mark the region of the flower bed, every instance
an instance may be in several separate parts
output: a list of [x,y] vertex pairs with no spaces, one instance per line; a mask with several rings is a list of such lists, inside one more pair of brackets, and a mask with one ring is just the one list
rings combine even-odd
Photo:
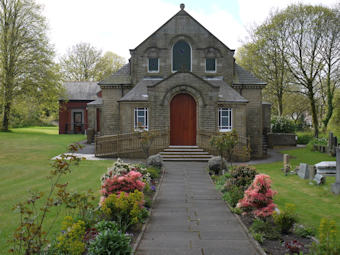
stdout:
[[244,165],[236,167],[224,175],[220,176],[211,176],[217,188],[222,194],[223,198],[227,203],[233,213],[237,214],[239,218],[248,229],[252,236],[261,246],[266,253],[271,254],[292,254],[302,252],[306,255],[310,250],[313,242],[312,237],[316,231],[297,223],[298,221],[298,216],[295,212],[295,205],[287,203],[286,207],[279,210],[273,202],[276,191],[271,190],[271,183],[270,176],[262,174],[258,174],[255,168]]

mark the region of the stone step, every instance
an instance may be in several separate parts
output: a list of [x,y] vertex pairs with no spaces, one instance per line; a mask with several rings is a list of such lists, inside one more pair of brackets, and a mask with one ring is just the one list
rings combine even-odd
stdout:
[[208,154],[198,155],[182,154],[178,154],[180,155],[161,155],[163,159],[164,158],[211,158],[212,156]]
[[203,162],[209,162],[207,161],[211,158],[163,158],[163,161],[188,161]]
[[178,149],[172,148],[171,148],[164,149],[164,152],[202,152],[205,150],[201,149],[190,149],[184,148],[180,149],[180,148]]
[[193,146],[189,145],[191,146],[187,145],[189,146],[183,145],[171,145],[167,148],[178,149],[196,149],[200,148],[197,146]]
[[202,150],[203,151],[183,151],[185,152],[181,151],[170,151],[160,152],[160,155],[204,155],[209,154],[209,153]]

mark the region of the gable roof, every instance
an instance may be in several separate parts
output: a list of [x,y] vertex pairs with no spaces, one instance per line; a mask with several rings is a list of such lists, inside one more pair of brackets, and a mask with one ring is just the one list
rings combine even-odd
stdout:
[[216,79],[212,80],[208,80],[208,82],[216,86],[220,86],[218,102],[241,103],[246,103],[249,101],[242,96],[229,85],[224,81],[221,79],[219,80]]
[[240,66],[238,64],[234,63],[235,72],[233,82],[234,85],[239,84],[248,85],[246,84],[255,85],[266,85],[266,82],[263,81],[254,76],[254,75],[246,70]]
[[98,85],[120,85],[131,84],[130,68],[130,64],[128,63],[127,63],[116,72],[111,75],[98,83]]
[[229,50],[231,51],[235,51],[233,50],[232,50],[227,46],[220,40],[207,29],[200,23],[187,12],[183,9],[182,9],[178,12],[167,21],[160,27],[154,32],[144,40],[136,47],[132,50],[135,50],[141,46],[145,42],[150,38],[164,27],[173,19],[177,16],[183,16],[185,15],[189,17],[201,27],[206,31],[210,34],[209,35],[216,39],[218,41],[225,47]]
[[118,101],[148,101],[147,88],[147,87],[155,84],[161,81],[163,79],[142,79],[126,94]]
[[66,82],[62,85],[65,89],[65,95],[60,98],[60,100],[95,100],[99,97],[97,97],[97,93],[101,90],[99,86],[98,87],[97,82]]

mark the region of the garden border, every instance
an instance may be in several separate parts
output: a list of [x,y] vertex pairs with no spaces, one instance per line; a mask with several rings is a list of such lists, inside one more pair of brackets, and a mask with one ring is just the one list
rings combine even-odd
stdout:
[[[139,234],[134,245],[133,246],[131,254],[135,254],[135,253],[139,246],[146,229],[146,228],[150,221],[152,214],[153,208],[151,207],[149,216],[146,221],[143,225],[142,229]],[[154,202],[157,198],[160,190],[161,184],[162,184],[165,173],[165,169],[164,165],[161,169],[162,173],[159,183],[156,188],[156,192],[152,200],[152,205]]]
[[[230,211],[238,221],[248,237],[251,243],[258,252],[262,255],[267,255],[266,253],[261,246],[253,237],[238,215],[232,212],[232,208],[223,198],[223,196],[220,190],[216,189],[216,185],[213,181],[209,173],[208,174],[209,178],[219,195],[221,200],[223,200],[225,205],[227,206]],[[209,169],[208,170],[209,172]]]

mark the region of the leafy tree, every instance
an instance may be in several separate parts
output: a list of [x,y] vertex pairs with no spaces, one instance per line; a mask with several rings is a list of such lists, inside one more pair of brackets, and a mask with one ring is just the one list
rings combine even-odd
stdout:
[[2,109],[2,119],[1,130],[8,131],[10,119],[11,110],[16,100],[20,99],[35,98],[37,103],[42,103],[47,110],[51,107],[50,99],[55,99],[60,88],[59,77],[57,72],[57,68],[53,61],[54,53],[47,39],[45,18],[41,14],[41,7],[32,0],[0,0],[0,90],[2,97],[1,101]]
[[309,102],[308,98],[304,95],[300,93],[287,93],[283,100],[285,107],[283,112],[284,116],[288,116],[293,120],[295,124],[298,124],[298,122],[305,114],[305,113],[309,112],[310,107],[309,106]]
[[126,63],[125,59],[122,57],[110,51],[108,51],[102,56],[99,62],[96,67],[96,80],[101,80],[114,73]]
[[93,46],[88,43],[80,43],[71,47],[67,52],[60,60],[60,64],[62,68],[62,71],[66,80],[77,81],[98,81],[115,72],[125,63],[125,59],[112,52],[107,52],[102,56],[102,51],[97,49]]
[[224,154],[226,153],[228,157],[228,159],[232,167],[232,158],[234,151],[234,149],[238,142],[238,136],[237,132],[234,128],[231,132],[226,132],[212,137],[210,141],[210,144],[217,149],[221,158],[221,169],[224,169]]

